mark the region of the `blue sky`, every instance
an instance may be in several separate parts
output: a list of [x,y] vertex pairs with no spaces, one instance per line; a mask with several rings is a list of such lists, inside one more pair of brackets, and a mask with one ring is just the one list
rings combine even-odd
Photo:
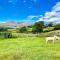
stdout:
[[[49,18],[47,18],[47,15],[51,15],[51,17],[52,17],[52,15],[54,15],[57,14],[58,15],[56,11],[52,11],[55,10],[57,8],[53,9],[56,6],[58,7],[59,6],[60,7],[60,0],[0,0],[0,22],[5,22],[5,21],[21,21],[22,22],[24,21],[24,22],[31,21],[31,22],[35,22],[37,20],[39,21],[39,20],[43,20],[44,17],[44,20],[48,21],[48,19],[50,19],[49,21],[51,21],[51,18],[50,17]],[[56,18],[56,21],[58,17],[55,16],[55,17],[52,18]],[[60,8],[59,8],[59,11],[60,11]],[[57,6],[57,5],[59,5]],[[60,12],[59,12],[60,13]]]

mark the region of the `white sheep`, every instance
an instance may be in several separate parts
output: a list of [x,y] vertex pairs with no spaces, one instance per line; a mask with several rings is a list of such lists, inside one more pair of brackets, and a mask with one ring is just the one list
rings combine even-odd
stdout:
[[49,41],[53,41],[53,44],[55,40],[59,40],[59,37],[58,37],[54,35],[54,37],[46,37],[46,43]]

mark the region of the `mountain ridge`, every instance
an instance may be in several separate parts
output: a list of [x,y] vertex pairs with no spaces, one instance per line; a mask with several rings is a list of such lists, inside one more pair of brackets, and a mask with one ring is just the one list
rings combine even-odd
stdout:
[[19,27],[30,26],[32,24],[29,22],[21,22],[9,21],[10,22],[0,23],[0,27]]

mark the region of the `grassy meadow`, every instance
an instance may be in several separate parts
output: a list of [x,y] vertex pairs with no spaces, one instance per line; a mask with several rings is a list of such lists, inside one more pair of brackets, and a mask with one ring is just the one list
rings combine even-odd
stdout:
[[[45,37],[36,35],[34,34],[21,34],[20,33],[19,38],[9,38],[5,39],[1,38],[0,41],[0,60],[60,60],[60,41],[59,40],[55,41],[54,45],[53,42],[48,42],[46,45]],[[16,35],[18,34],[13,34]]]

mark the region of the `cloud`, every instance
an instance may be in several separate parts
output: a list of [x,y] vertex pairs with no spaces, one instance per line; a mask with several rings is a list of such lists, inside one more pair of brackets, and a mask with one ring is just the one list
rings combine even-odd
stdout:
[[26,20],[33,22],[32,21],[36,22],[41,21],[43,20],[43,16],[41,15],[29,15],[31,16],[27,16]]
[[56,16],[57,13],[55,12],[46,12],[44,16],[44,18],[50,18]]
[[60,11],[60,2],[56,2],[58,3],[52,8],[52,11],[56,11],[54,12]]
[[39,21],[42,19],[46,22],[51,22],[56,23],[60,23],[60,2],[57,2],[55,6],[52,7],[51,11],[47,12],[45,12],[44,16],[40,18],[39,18],[38,22]]
[[30,15],[26,17],[23,21],[26,21],[30,23],[34,23],[37,19],[38,21],[38,18],[41,16],[34,15]]
[[0,21],[0,25],[1,23],[5,23],[7,22]]

